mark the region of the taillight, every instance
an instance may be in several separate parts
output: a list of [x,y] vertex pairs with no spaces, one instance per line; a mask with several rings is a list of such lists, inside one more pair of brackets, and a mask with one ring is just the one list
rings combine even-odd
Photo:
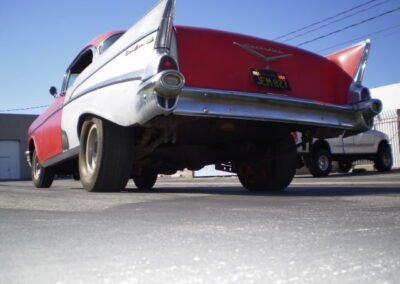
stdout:
[[159,68],[159,72],[167,70],[178,70],[178,67],[176,62],[172,57],[168,56],[164,56],[160,61]]

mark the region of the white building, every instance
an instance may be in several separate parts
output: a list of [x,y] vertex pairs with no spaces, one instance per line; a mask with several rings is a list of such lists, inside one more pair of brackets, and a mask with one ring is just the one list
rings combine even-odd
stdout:
[[380,99],[383,103],[383,110],[384,112],[388,110],[400,110],[400,83],[396,83],[398,84],[394,84],[376,88],[371,89],[371,96],[374,98]]

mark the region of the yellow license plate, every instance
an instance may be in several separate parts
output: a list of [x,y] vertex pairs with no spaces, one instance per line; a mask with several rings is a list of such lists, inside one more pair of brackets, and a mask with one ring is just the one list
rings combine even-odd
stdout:
[[268,70],[260,69],[251,69],[251,74],[254,81],[257,85],[273,89],[282,90],[290,90],[290,86],[286,75],[282,73],[278,72],[273,72]]

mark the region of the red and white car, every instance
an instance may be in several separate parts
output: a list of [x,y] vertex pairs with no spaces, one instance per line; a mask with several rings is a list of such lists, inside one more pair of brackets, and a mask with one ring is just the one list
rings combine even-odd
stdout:
[[298,162],[296,146],[290,133],[300,131],[309,139],[335,137],[344,131],[356,133],[370,129],[374,116],[382,110],[380,101],[370,99],[369,90],[361,85],[370,45],[367,41],[326,57],[273,41],[228,32],[173,25],[174,0],[163,0],[141,20],[128,30],[107,33],[91,41],[78,55],[68,68],[60,91],[52,105],[29,127],[27,156],[32,165],[32,177],[36,187],[50,187],[55,174],[74,174],[88,191],[118,191],[124,188],[131,177],[140,189],[152,188],[159,173],[170,174],[185,168],[196,170],[208,164],[232,162],[245,189],[259,191],[281,191],[291,183]]

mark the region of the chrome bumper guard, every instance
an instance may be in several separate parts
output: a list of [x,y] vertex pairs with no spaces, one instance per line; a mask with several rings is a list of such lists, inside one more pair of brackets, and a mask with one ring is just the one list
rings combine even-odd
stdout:
[[370,100],[351,105],[340,105],[323,103],[304,99],[293,98],[282,95],[251,93],[207,89],[188,87],[184,87],[178,98],[177,104],[173,111],[174,115],[207,117],[241,119],[266,121],[300,125],[314,126],[328,128],[333,128],[358,132],[366,131],[372,127],[374,117],[381,112],[382,105],[379,100]]
[[31,155],[30,151],[26,151],[25,153],[26,159],[27,162],[30,167],[32,167],[31,156]]

